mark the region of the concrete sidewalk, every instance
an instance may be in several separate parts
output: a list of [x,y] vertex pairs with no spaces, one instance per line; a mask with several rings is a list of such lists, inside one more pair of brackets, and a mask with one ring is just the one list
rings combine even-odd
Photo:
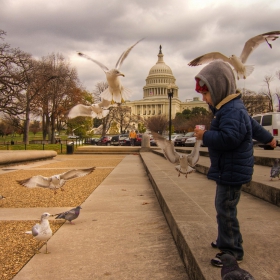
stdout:
[[[145,152],[138,155],[126,155],[110,174],[88,198],[82,205],[81,214],[73,226],[66,223],[54,234],[48,243],[49,255],[41,254],[34,256],[14,278],[16,280],[37,279],[41,280],[52,279],[77,279],[81,280],[94,279],[196,279],[220,280],[220,269],[211,266],[210,261],[218,251],[210,246],[211,241],[215,240],[217,232],[214,203],[215,183],[199,172],[191,173],[187,179],[183,176],[179,177],[173,165],[162,157],[151,152]],[[243,192],[238,209],[238,214],[244,241],[245,257],[240,266],[252,273],[256,280],[279,279],[280,267],[279,263],[280,255],[279,245],[280,215],[279,207]],[[257,172],[254,176],[258,181],[265,180],[269,177],[263,177],[269,168],[256,166]],[[25,212],[32,219],[44,210],[36,208]],[[199,164],[207,168],[210,159],[201,156]],[[13,219],[19,219],[21,209],[11,209]],[[42,163],[36,162],[27,166],[35,168]],[[51,162],[62,161],[62,157],[58,156]],[[0,213],[7,215],[7,209],[1,209]],[[94,155],[84,154],[85,159]],[[279,180],[272,183],[279,187]],[[71,155],[67,155],[67,160],[71,161]],[[48,212],[58,211],[53,208]]]
[[[14,278],[15,280],[46,279],[58,280],[65,279],[69,280],[106,279],[180,279],[189,280],[184,265],[180,257],[169,228],[162,212],[139,155],[127,155],[121,162],[87,199],[82,205],[81,213],[74,226],[66,223],[52,236],[48,243],[49,255],[41,254],[35,255]],[[71,161],[71,154],[66,158]],[[43,209],[37,209],[38,214]],[[85,155],[86,158],[94,155]],[[53,213],[52,209],[48,210]]]
[[[217,230],[216,225],[216,214],[214,206],[215,189],[216,187],[215,182],[207,179],[206,176],[197,172],[189,175],[187,179],[182,176],[178,177],[178,173],[174,169],[174,165],[154,153],[143,153],[142,156],[146,169],[158,198],[159,202],[167,220],[181,256],[187,268],[188,274],[191,279],[199,279],[215,280],[220,279],[220,269],[211,266],[210,259],[214,257],[218,250],[211,247],[210,243],[216,239]],[[278,246],[280,242],[279,229],[280,231],[280,214],[279,207],[243,192],[241,198],[238,208],[238,215],[244,242],[243,244],[245,252],[244,261],[239,265],[243,268],[251,272],[256,280],[275,279],[279,279],[280,263],[279,265],[280,253]]]

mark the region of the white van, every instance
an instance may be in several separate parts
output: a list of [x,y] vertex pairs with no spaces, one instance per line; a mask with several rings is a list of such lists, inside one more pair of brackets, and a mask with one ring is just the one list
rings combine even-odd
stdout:
[[[280,144],[280,112],[267,112],[269,113],[258,114],[251,117],[253,118],[259,123],[268,131],[272,134],[275,139],[278,140],[278,147]],[[265,149],[269,149],[270,146],[266,145],[259,145],[259,146],[264,148]]]

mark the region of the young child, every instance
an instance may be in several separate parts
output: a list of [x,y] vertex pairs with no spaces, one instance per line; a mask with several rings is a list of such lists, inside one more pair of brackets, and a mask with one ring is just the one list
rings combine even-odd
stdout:
[[230,66],[226,63],[220,60],[215,60],[203,68],[196,77],[196,91],[202,94],[203,100],[207,102],[214,115],[209,131],[195,129],[195,135],[198,140],[203,140],[203,144],[208,147],[211,164],[208,174],[208,178],[214,180],[217,186],[216,190],[215,205],[217,214],[218,234],[216,242],[212,242],[210,246],[219,248],[221,251],[211,260],[211,264],[215,266],[222,267],[220,256],[226,253],[233,255],[239,263],[243,260],[244,253],[242,245],[242,238],[237,217],[237,207],[240,197],[242,184],[250,182],[252,177],[254,161],[253,154],[253,139],[266,144],[270,144],[271,147],[276,147],[276,141],[271,134],[253,119],[249,115],[241,99],[241,94],[236,92],[236,84],[234,75]]

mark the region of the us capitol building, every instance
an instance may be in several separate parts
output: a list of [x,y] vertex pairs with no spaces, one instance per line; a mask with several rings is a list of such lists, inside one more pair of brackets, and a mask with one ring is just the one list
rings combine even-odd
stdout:
[[202,107],[208,110],[208,106],[206,102],[200,101],[198,97],[194,97],[192,101],[187,101],[183,102],[178,98],[179,89],[176,83],[176,79],[173,74],[171,68],[167,65],[165,63],[163,59],[162,47],[160,46],[159,50],[158,59],[157,63],[151,68],[148,75],[146,79],[146,84],[143,88],[143,99],[134,101],[126,101],[125,106],[130,106],[132,114],[136,115],[144,119],[157,115],[166,115],[166,117],[169,117],[169,109],[168,88],[172,87],[173,91],[173,97],[171,103],[171,109],[172,119],[175,118],[176,112],[181,112],[186,109],[191,109],[195,107]]

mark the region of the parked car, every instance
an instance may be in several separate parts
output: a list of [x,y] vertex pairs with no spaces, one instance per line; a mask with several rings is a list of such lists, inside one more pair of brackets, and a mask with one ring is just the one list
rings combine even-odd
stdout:
[[[171,136],[171,141],[174,143],[177,138],[184,136],[184,134],[174,134],[172,135]],[[169,139],[168,137],[167,139]]]
[[104,136],[102,137],[98,140],[97,145],[103,146],[102,145],[110,146],[111,144],[111,137],[107,136]]
[[[120,140],[121,146],[129,146],[131,145],[131,141],[130,141],[129,137],[127,137],[125,138]],[[142,134],[137,134],[137,137],[135,142],[135,146],[141,146],[142,142]],[[156,142],[152,137],[150,134],[150,146],[157,146]]]
[[183,136],[177,137],[174,142],[174,146],[185,146],[185,143],[186,139],[191,138],[189,137],[193,137],[194,133],[195,132],[189,132]]
[[135,141],[135,146],[141,146],[142,138],[142,134],[137,134],[137,137]]
[[[130,146],[131,144],[130,138],[128,137],[125,138],[120,140],[121,145],[124,146]],[[141,146],[142,136],[142,134],[137,134],[137,137],[135,141],[135,146]]]
[[78,139],[80,137],[75,135],[74,135],[70,135],[69,134],[68,139]]
[[[260,124],[268,131],[269,131],[278,142],[278,147],[280,144],[280,112],[269,112],[267,113],[254,115],[254,116],[251,117],[254,119]],[[271,148],[270,145],[266,145],[262,144],[258,146],[266,150],[270,149],[272,150],[275,148]]]
[[190,138],[186,139],[185,144],[186,147],[193,147],[195,145],[196,141],[196,137],[188,137]]
[[118,135],[112,136],[111,141],[111,145],[117,146],[121,145],[121,142],[120,141],[126,138],[128,138],[129,134],[120,134]]
[[157,146],[156,141],[152,138],[150,138],[150,146]]
[[125,137],[127,138],[120,139],[120,141],[119,141],[121,146],[130,146],[130,141],[129,137]]
[[84,144],[91,145],[97,145],[97,142],[101,139],[99,138],[86,138],[84,142]]

